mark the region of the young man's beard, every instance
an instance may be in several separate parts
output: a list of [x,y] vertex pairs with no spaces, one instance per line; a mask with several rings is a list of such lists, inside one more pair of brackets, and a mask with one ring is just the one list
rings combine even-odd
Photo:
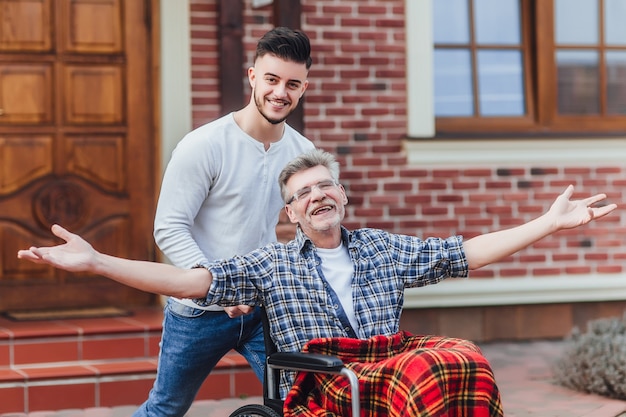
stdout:
[[263,108],[264,101],[263,99],[259,100],[255,94],[253,90],[255,104],[260,114],[271,124],[276,125],[281,123],[285,121],[289,115],[293,110],[293,109],[289,111],[285,117],[279,119],[275,119],[271,118],[266,114],[264,113]]

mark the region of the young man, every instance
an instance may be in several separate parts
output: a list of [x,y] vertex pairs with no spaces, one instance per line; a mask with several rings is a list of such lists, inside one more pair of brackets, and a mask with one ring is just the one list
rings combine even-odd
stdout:
[[[252,95],[246,107],[200,127],[186,135],[178,144],[165,171],[156,213],[154,235],[157,245],[170,262],[182,268],[247,252],[265,244],[276,241],[276,228],[282,204],[277,178],[281,170],[291,159],[305,151],[313,148],[313,144],[285,123],[285,119],[297,106],[308,85],[307,77],[311,62],[309,40],[304,33],[280,27],[269,31],[258,41],[254,65],[247,70]],[[246,306],[224,308],[219,306],[199,306],[191,300],[183,298],[169,298],[165,307],[157,377],[147,401],[139,407],[134,416],[182,417],[190,407],[202,383],[220,359],[233,348],[245,357],[258,377],[262,382],[265,357],[262,329],[258,309],[247,315],[252,309]]]
[[[68,243],[61,245],[20,251],[17,257],[73,271],[89,271],[146,291],[197,299],[204,304],[264,304],[270,323],[271,335],[279,351],[298,351],[315,338],[347,338],[352,341],[394,336],[398,333],[404,288],[433,284],[449,277],[466,277],[469,271],[498,261],[557,231],[576,227],[606,215],[616,208],[615,204],[592,207],[606,198],[603,193],[581,200],[571,201],[572,186],[559,196],[545,214],[520,226],[475,237],[466,241],[460,236],[424,239],[367,228],[350,231],[341,226],[347,201],[345,190],[339,183],[339,167],[331,154],[315,149],[296,158],[282,170],[279,181],[287,215],[298,227],[295,239],[287,244],[273,243],[242,256],[201,265],[197,268],[186,270],[167,265],[121,259],[99,253],[79,237],[56,225],[51,231]],[[398,375],[415,368],[410,365],[432,353],[437,355],[426,362],[437,364],[412,381],[411,389],[390,390],[392,399],[376,401],[377,390],[363,389],[362,408],[373,416],[388,412],[375,408],[400,404],[409,410],[407,415],[485,415],[498,416],[502,414],[498,392],[489,366],[478,350],[453,341],[448,349],[448,341],[437,340],[432,343],[412,340],[410,355],[418,355]],[[436,406],[438,411],[427,414],[416,411],[426,390],[430,395],[426,407]],[[284,397],[293,380],[284,378],[281,392]],[[330,388],[323,394],[331,397],[337,393]],[[366,370],[361,363],[359,375],[365,377]],[[390,382],[389,373],[383,373],[384,383]],[[346,410],[340,409],[335,413],[341,415]]]

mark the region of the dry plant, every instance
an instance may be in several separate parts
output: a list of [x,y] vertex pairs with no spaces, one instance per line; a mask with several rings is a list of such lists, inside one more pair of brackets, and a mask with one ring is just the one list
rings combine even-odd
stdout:
[[588,393],[592,393],[616,399],[626,400],[626,314],[621,318],[607,318],[590,321],[586,333],[582,333],[579,328],[574,328],[568,337],[563,353],[556,361],[553,368],[555,380],[560,385],[576,390]]

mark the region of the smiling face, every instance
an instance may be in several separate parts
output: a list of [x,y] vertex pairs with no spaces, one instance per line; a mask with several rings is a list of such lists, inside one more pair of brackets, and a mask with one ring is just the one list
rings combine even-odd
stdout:
[[268,53],[260,57],[255,61],[255,65],[248,70],[249,81],[252,88],[252,94],[254,102],[261,116],[271,124],[278,124],[284,121],[287,117],[297,106],[308,85],[307,75],[308,71],[305,64],[284,60]]
[[319,165],[296,173],[290,177],[286,184],[286,188],[290,197],[303,188],[310,187],[311,191],[305,196],[286,205],[286,212],[292,223],[298,223],[305,234],[319,247],[325,247],[334,248],[338,246],[340,239],[340,226],[345,214],[345,206],[348,200],[342,185],[335,185],[331,187],[317,187],[316,185],[328,180],[333,180],[331,173],[325,166]]

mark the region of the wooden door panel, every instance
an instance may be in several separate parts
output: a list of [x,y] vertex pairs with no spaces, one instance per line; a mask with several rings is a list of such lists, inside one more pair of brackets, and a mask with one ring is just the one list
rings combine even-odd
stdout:
[[[44,265],[34,264],[28,265],[18,260],[15,255],[17,250],[27,247],[34,244],[32,234],[23,229],[0,221],[0,237],[4,243],[2,246],[2,256],[0,259],[0,271],[3,277],[3,286],[7,284],[11,284],[15,285],[20,284],[26,285],[40,283],[54,283],[56,279],[53,269]],[[36,242],[37,245],[50,245],[56,243],[50,238],[39,238]]]
[[36,63],[28,64],[0,63],[0,124],[48,123],[52,122],[52,69],[50,63]]
[[70,136],[65,139],[66,156],[65,169],[67,174],[72,174],[98,185],[106,190],[114,192],[121,192],[126,190],[126,182],[124,137],[117,135],[82,136]]
[[[0,304],[5,309],[24,309],[23,301],[27,293],[38,294],[47,293],[46,300],[38,305],[42,308],[51,308],[102,305],[107,301],[121,306],[121,299],[136,305],[151,304],[155,302],[154,296],[138,292],[127,287],[84,273],[76,274],[17,260],[16,255],[18,250],[32,245],[45,246],[60,243],[49,234],[49,227],[55,223],[64,224],[69,230],[78,231],[100,251],[134,259],[132,244],[135,240],[129,235],[132,221],[129,216],[129,204],[127,200],[104,194],[95,189],[71,180],[50,181],[45,179],[21,191],[20,200],[31,200],[32,207],[26,207],[22,204],[7,204],[0,200],[0,238],[2,242],[0,257],[0,271],[2,278],[0,289]],[[87,287],[93,282],[105,293],[95,293],[91,299],[85,295],[91,292]],[[119,294],[120,298],[116,300],[115,294]],[[10,222],[4,221],[8,217]]]
[[123,194],[113,194],[105,192],[101,189],[73,177],[62,177],[62,179],[47,179],[33,189],[33,194],[31,198],[33,219],[40,225],[43,230],[48,230],[53,224],[58,223],[71,230],[79,231],[86,231],[106,223],[109,219],[118,218],[125,218],[129,216],[130,204],[127,197]]
[[48,135],[41,135],[37,136],[10,136],[0,137],[0,196],[5,196],[13,192],[31,182],[52,172],[52,137]]
[[[119,299],[129,303],[129,299],[138,298],[131,289],[112,284],[109,280],[93,275],[71,273],[41,265],[19,261],[15,256],[17,250],[33,244],[44,246],[56,244],[59,242],[49,237],[37,237],[19,228],[0,221],[0,239],[7,243],[0,248],[0,271],[3,275],[2,300],[12,301],[9,305],[23,305],[32,306],[34,298],[41,308],[65,306],[87,306],[95,304],[85,303],[85,299],[97,300],[97,306],[107,302],[120,306]],[[117,253],[121,256],[130,257],[129,240],[127,234],[129,219],[113,218],[86,230],[82,233],[89,241],[94,242],[96,249],[110,253]],[[144,300],[153,300],[153,297],[143,294]],[[28,287],[30,291],[24,291],[24,286]],[[65,291],[58,290],[65,287]],[[120,296],[116,301],[116,294]]]
[[64,44],[66,51],[86,53],[116,53],[122,51],[122,45],[121,6],[120,0],[75,0],[63,2],[63,13],[68,24],[63,31],[65,40]]
[[121,67],[115,66],[108,66],[96,65],[88,67],[71,65],[65,68],[65,90],[63,94],[66,120],[70,124],[117,124],[124,122],[123,84]]
[[[92,0],[20,1],[0,0],[0,118],[0,311],[36,308],[71,308],[102,305],[144,305],[158,303],[158,297],[134,290],[101,277],[70,273],[17,260],[16,253],[20,248],[58,243],[50,234],[50,225],[57,223],[84,236],[97,248],[111,254],[137,259],[154,260],[156,251],[152,235],[155,198],[155,158],[154,109],[151,46],[150,2],[137,0]],[[40,32],[12,32],[11,26],[19,24],[26,26],[42,20],[54,21],[51,27],[40,26]],[[29,39],[37,39],[42,46],[46,37],[50,38],[50,49],[37,54],[25,46]]]
[[[0,22],[2,22],[0,30],[0,50],[9,51],[49,51],[52,46],[51,27],[51,7],[50,0],[0,0]],[[23,24],[28,21],[30,24]]]
[[[19,261],[15,255],[17,251],[31,245],[46,246],[58,244],[60,242],[51,236],[41,236],[35,237],[26,230],[0,221],[0,236],[5,243],[2,247],[0,258],[0,266],[3,277],[3,284],[11,283],[15,284],[24,283],[29,285],[54,283],[59,284],[71,281],[82,281],[93,278],[82,274],[76,274],[59,270],[43,265]],[[85,230],[83,234],[90,242],[98,242],[93,245],[99,250],[127,257],[131,256],[127,234],[125,230],[129,228],[128,218],[121,217],[105,219],[101,224],[95,224]]]
[[[35,239],[51,237],[49,229],[55,223],[61,224],[70,230],[82,233],[104,225],[112,219],[125,219],[130,218],[131,204],[124,194],[108,193],[96,186],[88,184],[80,179],[69,176],[60,177],[50,176],[41,179],[22,188],[16,193],[0,199],[0,227],[12,226],[31,234]],[[126,234],[127,239],[134,241],[133,236]],[[112,253],[121,255],[117,251]]]

